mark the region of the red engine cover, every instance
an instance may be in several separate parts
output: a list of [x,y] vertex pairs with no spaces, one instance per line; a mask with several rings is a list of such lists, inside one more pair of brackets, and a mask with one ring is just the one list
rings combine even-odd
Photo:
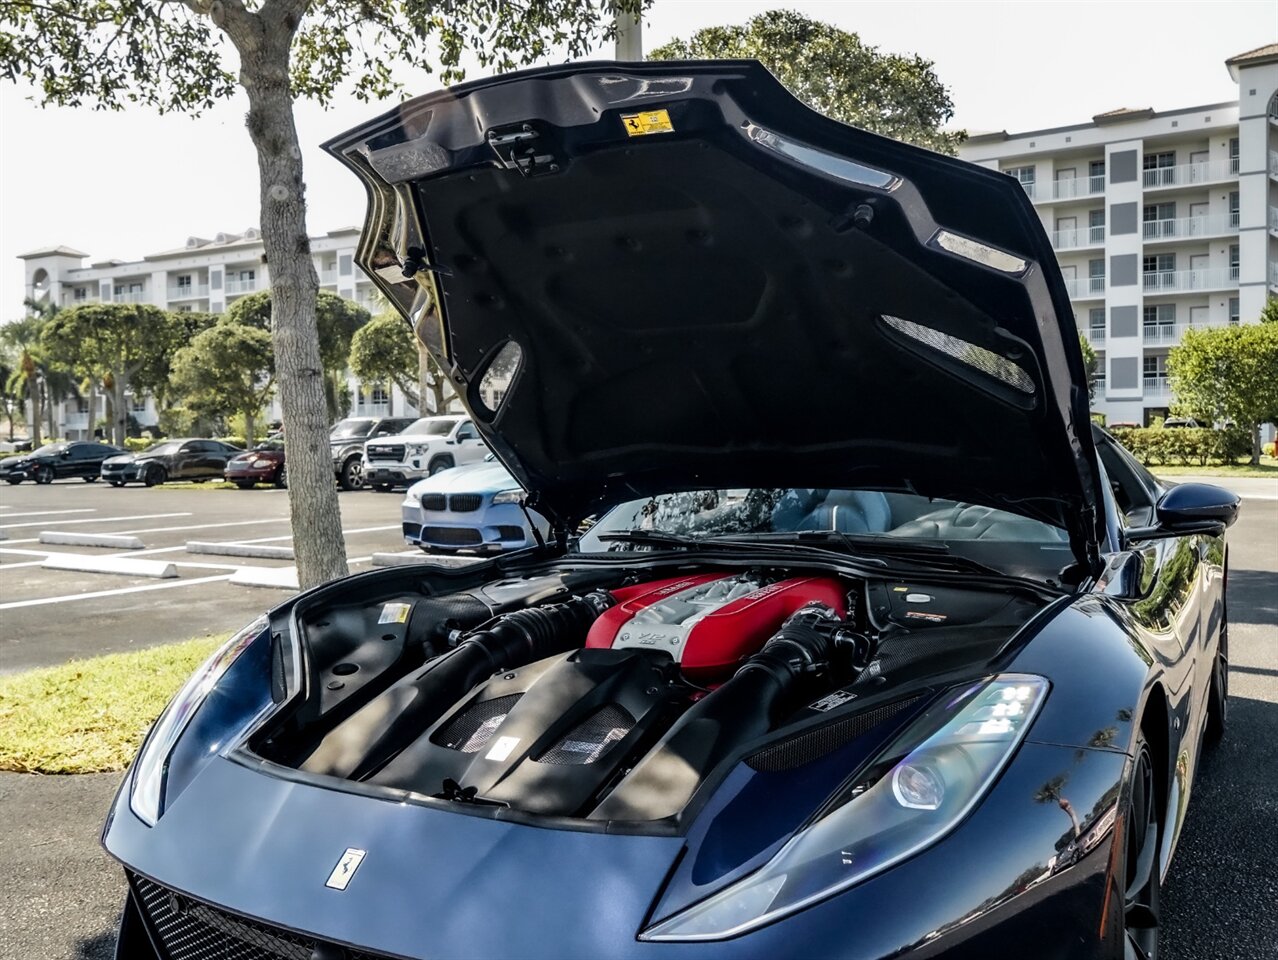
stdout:
[[689,675],[710,681],[731,672],[740,661],[758,651],[789,615],[809,603],[819,602],[832,608],[842,617],[845,613],[844,588],[838,579],[827,577],[801,577],[766,583],[755,573],[714,573],[651,582],[612,591],[618,603],[600,616],[589,630],[586,647],[658,649],[667,651]]

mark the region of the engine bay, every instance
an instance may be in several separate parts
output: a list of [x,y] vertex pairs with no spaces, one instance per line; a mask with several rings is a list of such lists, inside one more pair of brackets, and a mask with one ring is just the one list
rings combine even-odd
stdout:
[[296,770],[457,803],[507,808],[526,814],[601,822],[677,819],[714,773],[796,730],[855,713],[860,700],[882,703],[884,691],[911,688],[950,671],[983,668],[1003,643],[1043,605],[1040,599],[1008,591],[859,579],[825,571],[769,567],[699,568],[684,564],[673,570],[564,569],[444,589],[426,584],[373,600],[340,594],[298,612],[305,655],[304,697],[253,739],[252,748],[261,757]]

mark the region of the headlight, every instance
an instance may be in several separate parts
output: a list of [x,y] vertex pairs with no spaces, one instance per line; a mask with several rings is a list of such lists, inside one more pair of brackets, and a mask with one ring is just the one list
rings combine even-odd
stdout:
[[252,467],[258,469],[263,469],[268,468],[273,465],[272,461],[267,459],[257,459],[252,462]]
[[524,489],[513,489],[496,493],[492,499],[492,504],[495,505],[515,503],[521,503],[526,495]]
[[765,866],[704,900],[645,930],[639,939],[661,941],[717,940],[735,936],[784,917],[875,875],[926,848],[954,830],[993,785],[1027,731],[1047,694],[1049,682],[1038,676],[1005,674],[951,691],[905,729],[840,791],[815,819],[791,838]]
[[239,735],[246,732],[274,706],[271,689],[270,626],[264,615],[234,635],[194,673],[165,709],[149,734],[135,763],[130,805],[136,815],[150,825],[154,825],[166,806],[178,795],[207,761]]
[[408,456],[421,456],[426,454],[429,449],[429,443],[423,444],[406,444],[406,451]]

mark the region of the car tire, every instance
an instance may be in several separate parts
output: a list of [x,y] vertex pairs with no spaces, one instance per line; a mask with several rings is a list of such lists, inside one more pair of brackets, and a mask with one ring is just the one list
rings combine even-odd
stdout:
[[391,492],[392,488],[390,484],[380,483],[371,484],[373,490],[380,493],[386,493]]
[[168,479],[167,471],[163,468],[158,466],[154,466],[147,469],[143,477],[144,486],[150,487],[162,484]]
[[20,484],[24,478],[20,477],[11,476],[6,478],[7,482],[13,485]]
[[[1222,603],[1220,633],[1218,648],[1213,668],[1206,720],[1205,739],[1210,746],[1214,746],[1222,740],[1226,730],[1228,715],[1228,693],[1229,671],[1228,644],[1228,613],[1225,587],[1222,585]],[[1227,568],[1224,581],[1227,585]]]
[[434,457],[429,463],[428,468],[428,475],[433,476],[447,469],[452,468],[455,464],[454,460],[451,456],[445,455]]
[[82,479],[87,483],[94,483],[99,480],[99,476],[86,476]]
[[37,484],[46,485],[53,482],[55,475],[52,467],[46,465],[38,468],[34,473],[33,479]]
[[364,470],[361,458],[357,456],[352,456],[347,459],[343,465],[340,477],[340,485],[343,490],[352,491],[362,489],[364,485]]
[[234,481],[237,487],[242,490],[247,490],[252,489],[255,485],[254,481],[243,480]]
[[281,465],[274,478],[273,482],[275,487],[282,489],[287,489],[287,470],[286,465]]
[[1157,770],[1154,754],[1142,730],[1134,746],[1132,765],[1121,816],[1123,853],[1114,882],[1123,919],[1125,956],[1153,960],[1159,956],[1159,924],[1161,889],[1160,851],[1163,833],[1162,797],[1164,793]]
[[110,480],[109,482],[111,486],[117,488],[121,488],[125,486],[125,481],[121,480]]

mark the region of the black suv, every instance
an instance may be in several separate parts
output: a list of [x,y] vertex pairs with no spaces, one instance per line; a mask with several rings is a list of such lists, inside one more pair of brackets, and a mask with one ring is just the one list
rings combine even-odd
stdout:
[[0,475],[11,484],[16,484],[30,478],[38,484],[49,484],[55,479],[80,477],[89,483],[98,479],[102,463],[108,458],[127,452],[118,447],[90,441],[49,443],[33,452],[10,457],[0,460]]
[[398,434],[417,421],[416,417],[355,417],[341,420],[330,429],[330,444],[334,473],[343,490],[355,490],[364,487],[364,472],[363,455],[365,441]]

